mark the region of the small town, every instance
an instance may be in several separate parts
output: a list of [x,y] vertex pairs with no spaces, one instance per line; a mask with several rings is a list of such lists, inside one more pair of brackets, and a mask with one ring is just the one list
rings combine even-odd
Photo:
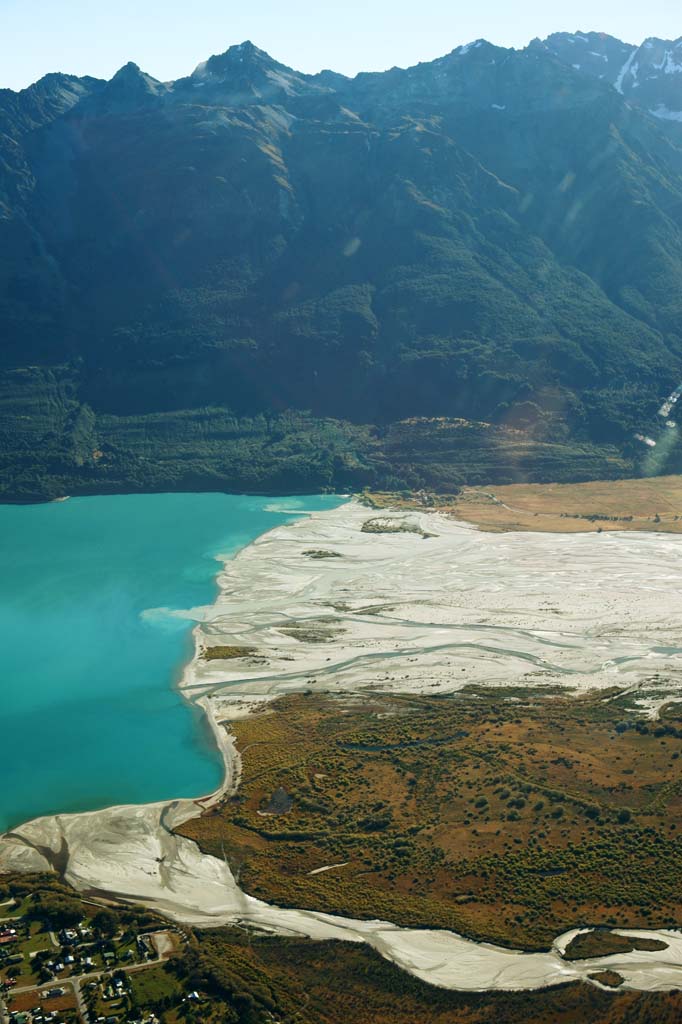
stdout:
[[29,895],[0,903],[0,1024],[162,1024],[164,1011],[171,1007],[184,1007],[183,1017],[203,998],[195,991],[185,992],[168,971],[168,960],[182,948],[187,939],[182,932],[173,928],[121,924],[120,916],[104,905],[57,897]]

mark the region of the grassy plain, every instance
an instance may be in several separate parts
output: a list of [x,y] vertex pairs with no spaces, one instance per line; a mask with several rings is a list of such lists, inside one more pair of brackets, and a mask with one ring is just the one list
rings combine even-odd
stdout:
[[[606,480],[583,483],[516,484],[485,487],[464,487],[459,494],[448,496],[435,496],[429,499],[438,510],[452,514],[455,518],[478,525],[481,529],[492,532],[523,531],[571,533],[597,531],[652,531],[682,534],[682,475],[626,480]],[[414,500],[384,493],[370,495],[371,503],[380,508],[402,503],[414,505]]]
[[[451,928],[463,934],[516,947],[547,948],[556,935],[574,925],[667,926],[679,924],[679,887],[682,880],[682,784],[679,768],[682,745],[682,719],[673,706],[663,723],[637,721],[616,694],[571,698],[560,696],[540,699],[522,691],[492,694],[485,690],[444,698],[376,696],[370,702],[322,695],[287,695],[253,718],[233,723],[244,760],[240,793],[179,830],[213,855],[227,854],[247,892],[278,904],[367,918],[379,917],[402,925]],[[272,802],[273,794],[283,791],[290,799]],[[285,807],[284,813],[268,813],[272,806]]]

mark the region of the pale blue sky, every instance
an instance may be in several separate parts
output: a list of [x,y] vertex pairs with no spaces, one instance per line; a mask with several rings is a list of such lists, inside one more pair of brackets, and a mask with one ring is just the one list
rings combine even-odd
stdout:
[[361,70],[379,70],[393,65],[406,66],[440,56],[462,43],[483,37],[501,45],[522,47],[532,38],[561,30],[604,31],[636,44],[651,35],[674,39],[682,35],[682,0],[552,0],[294,0],[69,0],[0,0],[0,87],[22,88],[52,70],[107,78],[130,59],[156,77],[166,81],[188,74],[200,61],[248,38],[279,60],[302,71],[315,72],[326,67],[352,75]]

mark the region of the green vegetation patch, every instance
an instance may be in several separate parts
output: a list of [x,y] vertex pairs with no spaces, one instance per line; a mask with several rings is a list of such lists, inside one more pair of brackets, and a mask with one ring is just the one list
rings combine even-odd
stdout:
[[618,988],[625,983],[622,976],[616,972],[611,970],[607,970],[589,974],[588,977],[592,980],[609,988]]
[[415,521],[408,519],[399,519],[387,517],[377,517],[366,521],[362,524],[361,531],[365,533],[378,534],[415,534],[425,539],[436,536],[427,532]]
[[145,1009],[160,1009],[182,998],[182,990],[177,978],[168,965],[159,965],[154,967],[129,974],[130,993],[133,1005]]
[[[523,702],[480,690],[451,697],[377,696],[343,700],[325,694],[282,697],[264,713],[234,724],[239,749],[243,751],[243,780],[236,796],[179,829],[216,857],[226,854],[248,893],[277,904],[364,918],[382,918],[408,927],[447,927],[473,938],[541,950],[572,925],[587,920],[609,927],[675,927],[679,922],[679,894],[682,872],[678,835],[682,826],[682,789],[677,768],[682,751],[682,720],[672,718],[658,725],[630,717],[600,694],[583,699],[523,693]],[[263,817],[262,812],[277,791],[285,791],[292,804],[284,815]],[[346,865],[332,872],[314,873],[330,863]]]
[[214,646],[205,648],[202,654],[202,658],[207,661],[216,660],[230,660],[255,656],[258,653],[256,648],[248,646],[236,645],[227,645],[225,646]]
[[[489,1024],[492,1020],[512,1024],[629,1024],[633,1021],[654,1021],[658,1024],[678,1024],[682,1010],[682,993],[605,992],[595,985],[574,983],[537,992],[461,993],[444,990],[421,981],[385,960],[370,947],[352,943],[310,941],[249,935],[234,929],[200,932],[176,963],[176,971],[186,991],[197,990],[201,1002],[183,1006],[180,1020],[206,1024],[271,1024],[272,1020],[288,1024]],[[177,1024],[173,1011],[167,1017],[169,1024]]]
[[668,944],[663,941],[639,937],[623,936],[612,932],[601,930],[596,930],[577,935],[568,945],[563,955],[566,960],[580,960],[617,954],[632,952],[636,950],[645,951],[660,951],[668,948]]

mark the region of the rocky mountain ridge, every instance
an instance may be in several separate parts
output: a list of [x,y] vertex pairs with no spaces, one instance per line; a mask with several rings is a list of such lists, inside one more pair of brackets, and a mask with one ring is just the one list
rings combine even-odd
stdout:
[[[674,113],[682,104],[676,44],[647,42],[635,52],[615,39],[578,33],[511,51],[479,40],[428,64],[347,78],[330,71],[305,76],[246,42],[208,60],[187,77],[165,84],[128,63],[108,82],[56,73],[20,93],[0,91],[0,465],[6,497],[106,489],[206,487],[277,490],[291,474],[307,488],[373,484],[450,488],[463,480],[570,478],[651,470],[652,455],[635,436],[656,434],[659,405],[682,378],[682,140]],[[673,429],[656,446],[654,469],[671,469],[679,458]]]
[[682,122],[682,80],[678,77],[682,72],[682,37],[673,41],[650,37],[639,46],[629,45],[603,33],[556,33],[539,45],[579,72],[593,76],[610,84],[633,104],[646,110],[655,117],[666,121]]

